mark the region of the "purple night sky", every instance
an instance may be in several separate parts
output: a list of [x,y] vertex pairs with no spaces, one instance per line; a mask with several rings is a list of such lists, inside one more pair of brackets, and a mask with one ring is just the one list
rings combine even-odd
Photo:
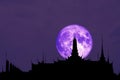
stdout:
[[89,30],[93,38],[93,48],[87,59],[96,60],[98,60],[100,55],[101,47],[101,35],[103,35],[104,45],[104,50],[106,58],[109,56],[110,60],[110,62],[113,62],[114,71],[117,73],[120,72],[120,50],[119,52],[120,45],[119,43],[120,39],[119,34],[120,36],[120,0],[0,0],[0,72],[2,69],[2,67],[5,67],[6,55],[7,53],[7,59],[16,66],[22,70],[26,71],[30,69],[31,67],[31,62],[37,63],[37,62],[43,60],[42,56],[44,56],[46,62],[53,62],[53,61],[58,59],[62,59],[62,58],[58,53],[56,47],[56,39],[59,31],[65,26],[72,24],[79,24],[83,26]]

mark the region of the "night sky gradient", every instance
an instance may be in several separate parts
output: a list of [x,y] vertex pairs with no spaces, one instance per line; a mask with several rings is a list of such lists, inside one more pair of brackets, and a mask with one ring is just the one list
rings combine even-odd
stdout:
[[113,62],[113,65],[115,73],[119,73],[120,71],[120,36],[119,38],[120,32],[120,0],[0,0],[0,70],[1,72],[3,66],[4,72],[5,70],[5,65],[6,57],[12,63],[19,68],[24,71],[27,71],[31,69],[31,62],[36,63],[42,60],[44,55],[44,59],[46,63],[55,61],[55,60],[59,59],[63,59],[58,53],[56,47],[56,39],[59,32],[63,27],[73,24],[78,24],[84,26],[89,30],[92,36],[93,40],[93,48],[91,52],[87,58],[85,59],[95,60],[99,60],[100,55],[101,51],[101,36],[103,36],[104,49],[106,60],[109,56],[110,62]]

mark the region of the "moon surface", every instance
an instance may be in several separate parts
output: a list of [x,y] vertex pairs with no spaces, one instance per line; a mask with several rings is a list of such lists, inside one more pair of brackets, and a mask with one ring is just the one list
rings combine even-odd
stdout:
[[69,25],[63,28],[59,33],[57,37],[56,43],[56,47],[59,53],[62,57],[66,59],[71,56],[72,51],[73,47],[73,41],[74,37],[76,38],[77,42],[78,56],[83,57],[81,58],[86,58],[90,52],[92,48],[93,42],[92,43],[92,38],[88,30],[84,28],[85,27],[79,25],[73,24],[74,25]]

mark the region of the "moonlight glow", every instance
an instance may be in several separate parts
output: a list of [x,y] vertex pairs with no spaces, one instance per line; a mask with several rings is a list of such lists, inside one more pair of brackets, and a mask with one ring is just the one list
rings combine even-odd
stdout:
[[92,43],[93,45],[92,40],[92,38],[90,34],[87,29],[86,30],[83,26],[77,25],[71,25],[67,26],[60,31],[57,38],[56,45],[58,51],[63,58],[67,58],[71,56],[72,50],[74,36],[76,38],[77,42],[77,47],[79,56],[83,58],[87,57],[90,52],[92,48]]

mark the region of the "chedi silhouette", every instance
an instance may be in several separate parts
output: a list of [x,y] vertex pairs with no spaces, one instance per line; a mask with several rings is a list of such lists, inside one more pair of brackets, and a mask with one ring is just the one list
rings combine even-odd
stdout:
[[[32,65],[31,70],[30,70],[27,72],[22,71],[10,63],[9,62],[7,59],[6,64],[6,72],[1,72],[0,74],[0,78],[4,79],[8,79],[7,78],[14,80],[12,79],[19,79],[17,78],[24,79],[40,79],[44,78],[44,79],[50,76],[51,74],[51,78],[54,79],[56,74],[57,74],[59,78],[59,74],[60,76],[62,72],[62,75],[64,75],[64,78],[71,79],[71,78],[75,79],[73,78],[79,79],[83,78],[84,79],[88,79],[89,76],[89,79],[110,79],[115,80],[119,79],[119,75],[118,77],[115,73],[114,75],[112,64],[113,63],[109,63],[109,58],[108,61],[105,60],[103,48],[103,43],[102,41],[101,52],[101,56],[99,61],[95,61],[85,60],[78,56],[77,46],[77,42],[75,38],[74,37],[73,44],[73,49],[71,55],[68,59],[64,60],[53,61],[55,62],[53,63],[44,63],[44,61],[40,62],[37,63],[39,64],[35,64],[31,63]],[[44,76],[46,77],[43,77]],[[67,77],[68,76],[70,77]]]

